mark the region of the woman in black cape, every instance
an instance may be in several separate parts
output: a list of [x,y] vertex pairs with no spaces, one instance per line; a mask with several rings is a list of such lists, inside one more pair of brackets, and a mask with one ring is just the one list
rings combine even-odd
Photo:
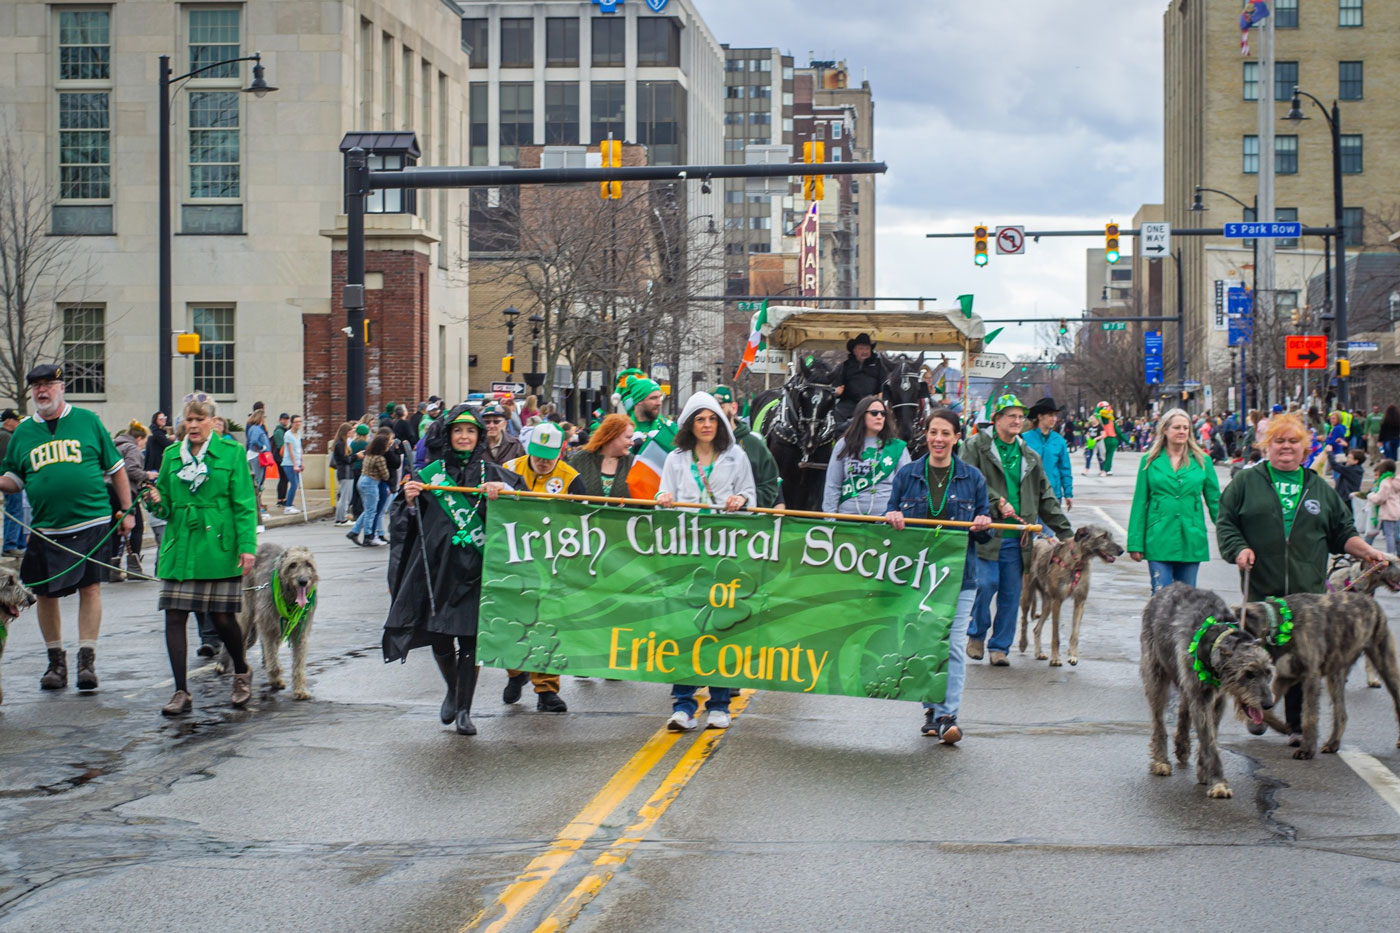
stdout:
[[[391,603],[382,642],[385,661],[404,660],[411,649],[429,645],[448,688],[439,716],[444,724],[455,722],[458,734],[476,735],[470,714],[477,678],[476,641],[483,560],[485,495],[456,493],[446,499],[422,486],[446,475],[445,485],[479,487],[492,480],[514,486],[515,476],[486,459],[485,430],[478,417],[463,403],[432,424],[426,435],[427,463],[415,478],[406,482],[395,497],[390,512],[391,545],[388,574]],[[455,521],[444,504],[459,514]]]

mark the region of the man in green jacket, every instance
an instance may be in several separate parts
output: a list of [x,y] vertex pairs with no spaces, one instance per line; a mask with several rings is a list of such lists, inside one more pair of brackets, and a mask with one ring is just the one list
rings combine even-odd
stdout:
[[756,494],[755,505],[762,508],[773,508],[779,500],[780,482],[776,462],[763,440],[755,434],[747,423],[738,420],[738,405],[730,388],[726,386],[718,386],[711,393],[730,420],[735,436],[750,462],[755,480]]
[[[1035,523],[1037,515],[1058,536],[1069,536],[1073,531],[1047,478],[1039,458],[1020,437],[1025,418],[1025,406],[1015,395],[1003,395],[994,403],[991,429],[976,434],[964,445],[961,458],[984,475],[993,516],[998,520]],[[1023,570],[1030,560],[1030,539],[1023,545],[1021,532],[1006,531],[977,546],[977,594],[970,623],[967,656],[979,661],[987,648],[992,666],[1010,666],[1007,655],[1016,630]],[[991,619],[991,603],[994,596],[997,602],[995,622]]]

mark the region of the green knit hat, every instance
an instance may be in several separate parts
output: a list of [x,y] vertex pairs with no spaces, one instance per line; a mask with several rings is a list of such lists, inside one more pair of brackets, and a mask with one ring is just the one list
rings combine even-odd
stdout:
[[726,386],[721,385],[714,388],[710,394],[718,401],[722,403],[728,403],[734,401],[732,390]]
[[623,396],[623,407],[630,414],[637,404],[656,392],[660,391],[660,385],[652,379],[644,377],[636,377],[629,382],[627,390]]

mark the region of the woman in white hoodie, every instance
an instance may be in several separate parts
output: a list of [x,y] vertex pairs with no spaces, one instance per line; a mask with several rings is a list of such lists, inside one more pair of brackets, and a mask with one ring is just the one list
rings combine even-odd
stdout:
[[[663,507],[670,507],[677,502],[703,503],[708,511],[736,512],[755,500],[755,483],[748,457],[737,443],[727,418],[714,397],[704,392],[696,392],[685,404],[675,438],[675,449],[669,453],[663,466],[657,502]],[[672,685],[673,714],[666,724],[671,731],[696,730],[698,705],[694,697],[697,685]],[[710,686],[707,703],[707,728],[727,728],[730,723],[729,707],[733,688]]]

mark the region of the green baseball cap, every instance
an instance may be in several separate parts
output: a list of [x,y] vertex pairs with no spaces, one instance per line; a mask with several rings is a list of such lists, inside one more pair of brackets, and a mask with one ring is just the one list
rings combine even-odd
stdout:
[[551,422],[546,422],[534,428],[531,433],[527,452],[531,456],[546,460],[555,460],[561,455],[564,444],[564,435],[559,426]]
[[484,430],[484,426],[476,414],[469,409],[465,409],[453,418],[449,425],[464,424],[469,424],[475,427],[479,430]]
[[729,387],[721,385],[716,387],[712,390],[711,395],[718,401],[723,403],[734,402],[733,392]]
[[1021,408],[1023,412],[1027,409],[1025,405],[1015,394],[1006,394],[998,397],[994,405],[993,416],[1011,408]]

